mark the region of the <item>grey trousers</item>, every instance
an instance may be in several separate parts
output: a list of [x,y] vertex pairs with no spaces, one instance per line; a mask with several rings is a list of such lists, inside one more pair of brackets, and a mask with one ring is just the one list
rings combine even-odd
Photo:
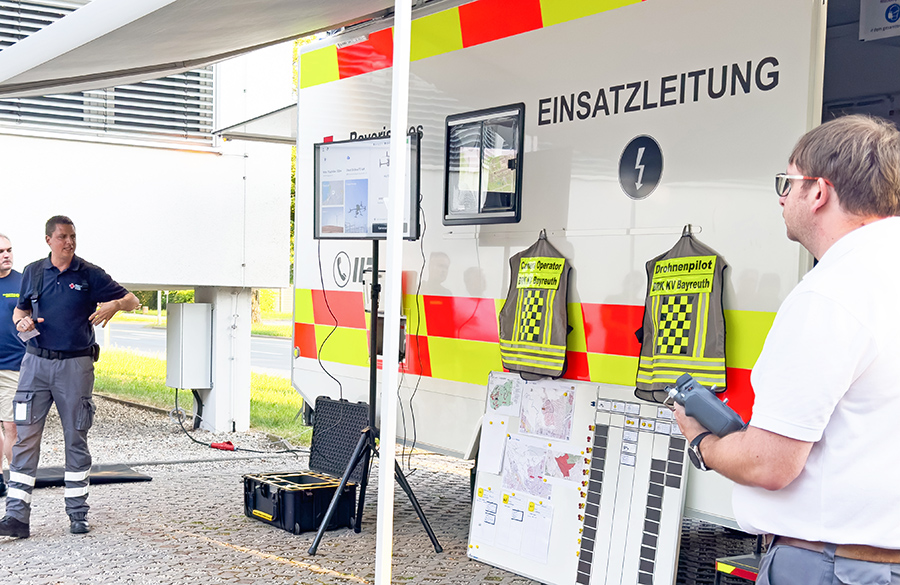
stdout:
[[9,491],[6,504],[6,514],[22,522],[30,523],[31,501],[39,461],[42,433],[51,406],[55,401],[63,430],[65,447],[65,507],[68,515],[86,514],[89,508],[87,500],[92,459],[88,448],[87,433],[93,423],[94,407],[92,396],[94,377],[93,359],[89,356],[60,360],[50,360],[26,353],[21,366],[19,384],[13,401],[14,417],[19,438],[13,448],[13,459],[10,465]]
[[820,553],[785,545],[775,544],[763,558],[757,580],[757,585],[900,585],[900,564],[889,564],[866,562],[834,556],[835,545],[826,545],[826,550]]

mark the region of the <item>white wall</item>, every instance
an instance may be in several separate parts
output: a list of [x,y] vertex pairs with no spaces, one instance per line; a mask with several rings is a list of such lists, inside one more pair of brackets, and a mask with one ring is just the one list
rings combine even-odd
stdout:
[[[105,268],[116,280],[132,289],[189,288],[197,286],[282,287],[289,281],[290,146],[218,141],[211,152],[142,146],[123,146],[84,141],[71,134],[66,139],[15,135],[0,127],[0,204],[0,232],[9,235],[13,242],[17,269],[48,253],[43,234],[45,220],[59,213],[72,217],[78,232],[78,255]],[[291,43],[286,43],[216,65],[216,128],[224,127],[292,102]]]

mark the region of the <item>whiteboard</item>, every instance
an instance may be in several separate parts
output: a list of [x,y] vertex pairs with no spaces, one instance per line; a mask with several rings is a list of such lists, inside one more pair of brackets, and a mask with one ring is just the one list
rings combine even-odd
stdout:
[[545,583],[577,583],[586,585],[674,583],[685,485],[686,443],[667,408],[636,400],[630,387],[569,381],[524,382],[517,374],[492,372],[489,380],[482,431],[468,549],[469,557]]

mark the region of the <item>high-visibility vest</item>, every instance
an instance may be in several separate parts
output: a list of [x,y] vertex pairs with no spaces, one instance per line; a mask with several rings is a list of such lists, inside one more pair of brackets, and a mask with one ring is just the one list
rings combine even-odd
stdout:
[[568,331],[567,298],[568,277],[571,266],[564,256],[551,245],[543,234],[535,244],[510,258],[510,284],[507,298],[499,314],[500,350],[502,364],[508,371],[519,372],[525,380],[543,377],[559,378],[566,370],[566,338]]
[[727,265],[721,257],[690,235],[684,235],[672,249],[646,263],[648,283],[641,337],[641,349],[636,380],[635,396],[644,400],[663,402],[666,398],[665,387],[674,385],[678,377],[688,372],[700,383],[718,392],[725,391],[725,325],[723,305],[723,274]]

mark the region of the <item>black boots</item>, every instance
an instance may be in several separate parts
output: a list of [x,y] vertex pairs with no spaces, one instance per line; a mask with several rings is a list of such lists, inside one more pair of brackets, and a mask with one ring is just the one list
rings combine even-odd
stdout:
[[28,538],[30,535],[29,525],[9,516],[5,516],[0,521],[0,536],[8,536],[16,538]]
[[81,513],[77,514],[70,515],[70,532],[73,534],[87,534],[90,530],[89,522],[87,522],[85,513]]

